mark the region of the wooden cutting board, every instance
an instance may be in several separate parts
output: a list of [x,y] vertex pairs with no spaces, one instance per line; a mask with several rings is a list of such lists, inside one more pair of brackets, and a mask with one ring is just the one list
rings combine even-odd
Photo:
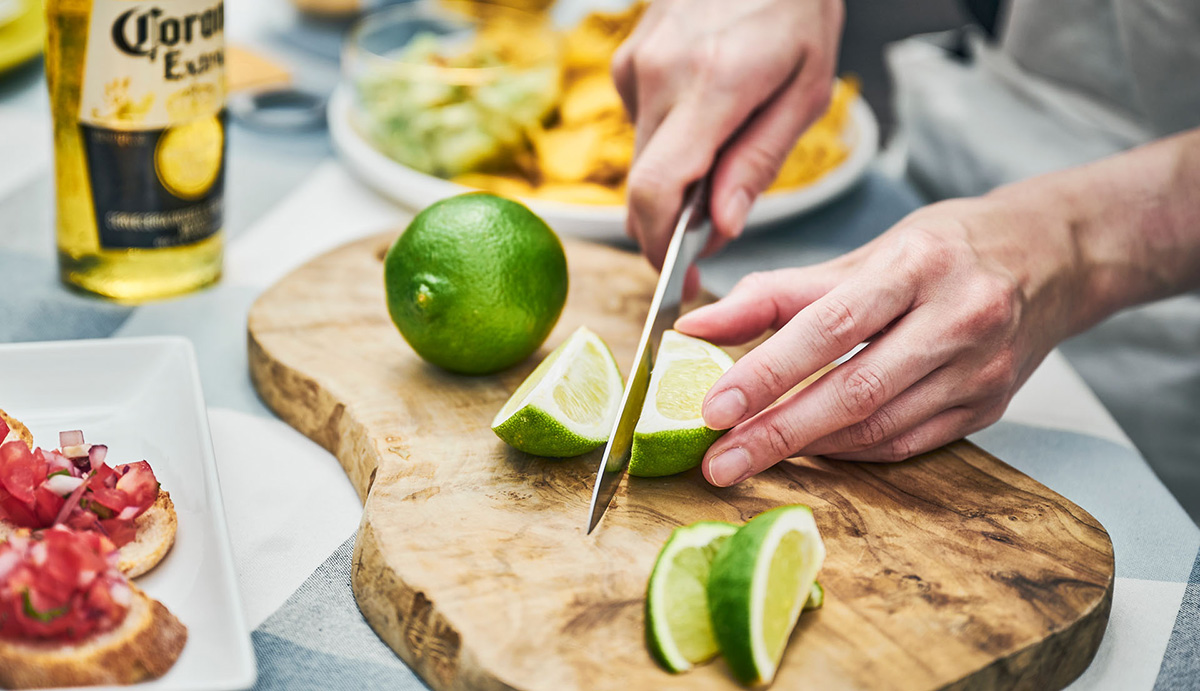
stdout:
[[900,464],[854,464],[807,458],[785,463],[732,489],[714,489],[696,472],[666,479],[627,479],[594,535],[583,533],[595,459],[546,460],[507,448],[489,429],[491,418],[538,361],[580,324],[586,324],[607,340],[622,365],[631,360],[656,277],[638,256],[578,241],[567,243],[571,292],[562,319],[541,352],[508,372],[489,377],[458,377],[421,362],[393,327],[384,307],[381,259],[393,236],[381,236],[346,245],[301,267],[261,296],[248,316],[251,376],[264,401],[290,424],[337,455],[365,504],[352,575],[355,598],[372,628],[437,691],[456,689],[736,689],[721,661],[676,677],[655,666],[643,643],[644,589],[657,552],[675,527],[703,519],[742,522],[777,504],[802,503],[812,505],[829,553],[820,577],[828,595],[823,609],[803,615],[776,681],[778,689],[1052,689],[1064,686],[1087,667],[1104,632],[1111,604],[1115,560],[1104,527],[1083,509],[965,441]]

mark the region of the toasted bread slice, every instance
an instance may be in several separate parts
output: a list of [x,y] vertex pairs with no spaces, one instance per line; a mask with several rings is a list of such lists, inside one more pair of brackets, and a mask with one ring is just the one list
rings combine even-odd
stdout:
[[[177,515],[168,492],[160,489],[156,502],[134,521],[137,532],[135,540],[118,549],[119,559],[118,568],[129,578],[136,578],[146,573],[159,564],[173,546],[177,530]],[[17,526],[0,518],[0,542],[5,541],[9,535],[18,530]]]
[[118,549],[119,561],[118,568],[131,579],[141,576],[159,564],[173,546],[177,530],[177,515],[169,493],[160,489],[156,502],[135,520],[136,539]]
[[[31,448],[33,448],[33,438],[31,433],[24,424],[8,415],[4,410],[0,409],[0,417],[8,426],[12,433],[24,441]],[[4,440],[0,438],[0,444]]]
[[77,643],[53,643],[0,641],[0,687],[17,689],[109,684],[131,684],[160,677],[172,667],[184,648],[188,636],[186,627],[160,603],[152,599],[134,585],[133,601],[124,621],[118,628]]

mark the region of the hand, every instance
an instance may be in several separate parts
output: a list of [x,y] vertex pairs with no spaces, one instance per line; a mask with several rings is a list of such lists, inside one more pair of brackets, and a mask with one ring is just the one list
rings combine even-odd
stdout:
[[[1072,301],[1079,288],[1066,224],[1056,225],[1011,199],[982,198],[941,203],[918,211],[866,246],[826,264],[747,276],[725,299],[685,315],[675,325],[682,332],[721,344],[743,343],[770,329],[779,330],[735,364],[711,389],[702,408],[707,425],[715,429],[733,428],[708,451],[703,466],[707,480],[718,486],[732,485],[793,455],[824,455],[839,459],[897,461],[940,446],[990,424],[999,418],[1015,392],[1058,341],[1080,327]],[[868,339],[866,348],[807,388],[768,409],[781,395]]]
[[686,186],[714,169],[711,210],[716,232],[709,251],[741,233],[753,200],[769,186],[798,137],[828,106],[843,15],[842,0],[654,0],[630,38],[617,50],[612,67],[615,83],[636,125],[636,153],[628,179],[629,199],[628,234],[638,241],[651,263],[660,270]]

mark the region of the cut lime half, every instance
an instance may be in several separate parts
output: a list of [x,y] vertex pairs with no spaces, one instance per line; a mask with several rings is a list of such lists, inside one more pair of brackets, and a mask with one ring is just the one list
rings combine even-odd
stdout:
[[707,591],[714,633],[733,674],[744,683],[755,685],[769,683],[774,677],[792,631],[813,590],[815,579],[825,557],[825,549],[810,508],[801,504],[773,509],[759,515],[728,539],[713,561]]
[[719,348],[705,341],[668,330],[664,333],[650,380],[647,396],[635,430],[629,472],[633,476],[654,477],[679,473],[699,465],[706,451],[723,432],[710,429],[705,425],[701,412],[702,403],[710,388],[733,363],[729,355]]
[[623,382],[615,361],[607,345],[596,334],[581,326],[548,356],[520,385],[492,421],[492,430],[503,440],[518,449],[534,455],[553,457],[577,456],[603,445],[612,429],[623,389]]

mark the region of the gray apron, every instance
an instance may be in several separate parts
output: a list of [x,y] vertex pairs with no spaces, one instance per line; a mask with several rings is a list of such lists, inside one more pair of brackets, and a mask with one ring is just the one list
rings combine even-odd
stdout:
[[[889,46],[887,59],[894,79],[901,145],[907,149],[908,174],[932,199],[981,194],[999,185],[1094,160],[1170,134],[1200,127],[1200,0],[1013,0],[1007,10],[997,42],[988,42],[980,32],[967,37],[973,59],[959,61],[942,48],[954,39],[946,34],[919,37]],[[1061,348],[1194,520],[1200,521],[1200,295],[1190,294],[1119,313],[1090,331],[1065,342]]]

